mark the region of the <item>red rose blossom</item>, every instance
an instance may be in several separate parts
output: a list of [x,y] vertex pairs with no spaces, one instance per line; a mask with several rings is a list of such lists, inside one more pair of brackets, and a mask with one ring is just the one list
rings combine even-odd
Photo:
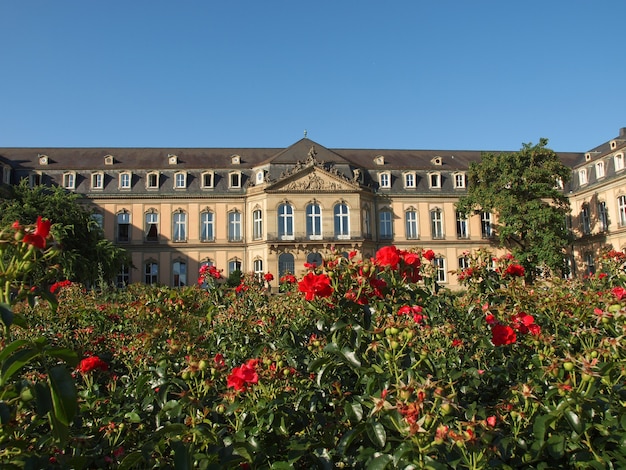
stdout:
[[518,264],[511,264],[505,269],[504,274],[505,275],[513,277],[523,277],[525,273],[525,271],[524,267]]
[[435,257],[435,252],[431,249],[430,249],[423,252],[423,257],[429,261],[432,261]]
[[269,282],[273,281],[274,277],[273,274],[269,273],[266,273],[264,276],[265,281]]
[[93,356],[82,359],[76,369],[83,374],[96,370],[107,371],[110,366],[104,361],[97,356]]
[[393,270],[397,269],[400,259],[400,252],[396,247],[392,245],[383,247],[377,251],[376,256],[376,263],[381,266],[388,266]]
[[48,236],[50,231],[51,221],[49,220],[43,220],[41,216],[38,216],[36,224],[36,228],[34,232],[25,234],[23,240],[23,242],[34,246],[40,249],[44,249],[46,246],[46,239]]
[[330,278],[325,274],[315,274],[310,272],[298,283],[299,291],[305,293],[305,297],[307,301],[313,300],[316,296],[321,297],[329,297],[334,291],[330,284]]
[[492,328],[492,342],[495,346],[499,346],[511,344],[515,343],[517,339],[516,335],[513,329],[509,326],[504,325],[500,324],[495,324]]
[[249,360],[248,362],[239,367],[235,367],[227,377],[227,387],[233,388],[237,391],[245,391],[248,384],[254,384],[258,383],[258,375],[256,371],[257,360]]

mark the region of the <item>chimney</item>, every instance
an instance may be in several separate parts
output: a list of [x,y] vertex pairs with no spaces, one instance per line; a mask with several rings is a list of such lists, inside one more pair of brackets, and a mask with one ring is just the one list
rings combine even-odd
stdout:
[[621,137],[625,137],[626,135],[626,127],[622,127],[621,129],[620,127],[619,136]]

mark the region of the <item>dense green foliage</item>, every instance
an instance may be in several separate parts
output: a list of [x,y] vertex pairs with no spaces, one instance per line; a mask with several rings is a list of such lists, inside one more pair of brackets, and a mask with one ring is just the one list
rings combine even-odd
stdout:
[[557,180],[566,184],[570,177],[570,170],[561,163],[556,153],[547,147],[548,139],[541,139],[538,145],[524,144],[520,152],[510,153],[488,153],[483,155],[480,162],[470,164],[467,195],[460,198],[456,208],[461,212],[467,214],[476,210],[496,213],[498,218],[496,230],[500,245],[510,250],[526,269],[527,274],[531,279],[536,272],[533,268],[543,265],[559,273],[564,269],[564,251],[571,239],[565,224],[566,216],[569,211],[569,202],[557,185]]
[[[85,206],[80,203],[78,195],[67,191],[60,187],[35,186],[31,188],[25,179],[18,186],[5,186],[0,194],[0,226],[9,226],[15,221],[25,224],[34,223],[39,215],[52,221],[52,231],[61,251],[60,255],[55,260],[59,268],[57,279],[67,279],[93,286],[98,280],[110,281],[114,280],[122,265],[128,262],[127,253],[105,238],[101,229],[91,216],[92,212]],[[35,273],[34,283],[39,284],[45,281],[41,270]]]
[[[87,292],[78,284],[58,286],[58,305],[20,303],[15,310],[28,324],[14,332],[23,341],[38,337],[59,351],[73,350],[83,359],[75,372],[77,408],[64,436],[51,437],[46,405],[46,370],[26,365],[0,399],[11,405],[11,416],[4,415],[0,432],[0,464],[4,468],[104,468],[119,469],[142,468],[291,468],[446,469],[625,468],[626,454],[626,351],[622,339],[626,326],[626,295],[622,253],[607,254],[600,268],[603,274],[582,282],[553,279],[526,286],[513,259],[504,256],[493,271],[489,253],[477,253],[462,278],[467,290],[453,294],[433,284],[434,266],[416,251],[424,281],[410,282],[402,262],[414,254],[405,252],[399,264],[389,255],[382,264],[339,257],[326,260],[324,268],[311,269],[299,284],[284,284],[283,294],[269,295],[263,284],[246,275],[236,290],[211,277],[205,290],[195,287],[176,289],[135,285],[120,291]],[[510,332],[505,341],[495,335],[496,325]],[[100,366],[87,370],[86,359]],[[242,383],[235,382],[235,372],[241,373]]]

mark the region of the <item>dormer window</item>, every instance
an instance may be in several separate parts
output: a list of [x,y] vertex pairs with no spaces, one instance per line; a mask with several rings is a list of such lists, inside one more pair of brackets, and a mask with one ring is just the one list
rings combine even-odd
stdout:
[[146,185],[147,189],[158,189],[159,187],[159,176],[160,176],[159,172],[154,171],[147,174]]
[[591,159],[591,155],[590,153],[586,153],[585,155],[585,159],[586,161],[590,161]]
[[429,176],[429,184],[431,189],[435,188],[436,189],[441,188],[441,177],[440,173],[436,172],[438,173],[430,173]]
[[381,166],[385,164],[385,158],[383,155],[379,155],[374,158],[374,163],[377,165]]
[[614,140],[610,142],[610,149],[612,150],[616,148],[617,146],[617,142]]
[[170,154],[168,156],[168,163],[171,165],[177,165],[178,163],[178,158],[176,155]]
[[564,188],[564,183],[562,178],[558,177],[556,177],[555,180],[555,188],[561,190],[565,189]]
[[430,160],[433,165],[441,166],[442,164],[442,158],[439,156],[437,156]]
[[63,174],[63,179],[62,183],[64,188],[72,190],[75,189],[76,173],[74,172],[67,172]]
[[177,172],[174,176],[174,188],[177,189],[182,189],[186,188],[187,182],[187,173],[185,172]]
[[404,184],[405,188],[414,189],[416,186],[416,176],[414,172],[408,172],[404,174]]
[[240,163],[240,156],[236,155],[232,155],[234,156],[231,156],[231,164],[235,165],[239,165]]
[[91,175],[91,189],[94,190],[100,190],[104,188],[104,176],[103,172],[93,172]]
[[114,163],[114,157],[111,155],[107,155],[104,157],[104,161],[105,165],[113,165]]
[[580,185],[584,185],[588,183],[587,169],[580,169],[578,172],[579,183]]
[[201,178],[202,188],[213,188],[214,186],[214,173],[212,172],[206,172],[202,173]]
[[462,189],[466,187],[466,177],[465,173],[461,172],[454,174],[454,184],[456,189]]
[[231,172],[229,175],[229,187],[232,188],[240,188],[241,186],[241,173],[239,172]]
[[620,171],[624,169],[624,156],[623,154],[619,154],[614,156],[614,162],[615,172]]
[[42,181],[42,174],[38,172],[29,175],[29,181],[30,187],[33,187],[41,185]]
[[383,188],[387,189],[391,188],[391,176],[389,172],[379,173],[379,184],[380,188]]
[[48,156],[39,154],[38,157],[39,165],[48,165],[49,161],[49,160]]
[[605,175],[605,169],[604,162],[602,161],[598,161],[595,165],[596,178],[599,179],[604,177]]
[[130,189],[131,187],[132,178],[132,174],[129,172],[123,172],[119,174],[119,188],[122,189]]
[[264,172],[261,170],[256,173],[256,184],[262,184],[264,181]]

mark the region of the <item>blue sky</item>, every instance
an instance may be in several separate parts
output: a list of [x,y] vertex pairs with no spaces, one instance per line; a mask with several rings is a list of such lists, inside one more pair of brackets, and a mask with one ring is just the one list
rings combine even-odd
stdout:
[[626,127],[624,83],[626,68],[623,52],[626,30],[626,2],[619,0],[528,0],[522,1],[410,0],[256,1],[64,0],[0,0],[0,16],[3,25],[0,41],[0,147],[285,147],[299,140],[307,129],[308,137],[330,148],[375,148],[477,150],[518,150],[523,143],[548,138],[550,147],[558,151],[585,151],[618,135],[619,128]]

